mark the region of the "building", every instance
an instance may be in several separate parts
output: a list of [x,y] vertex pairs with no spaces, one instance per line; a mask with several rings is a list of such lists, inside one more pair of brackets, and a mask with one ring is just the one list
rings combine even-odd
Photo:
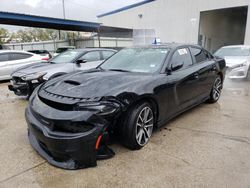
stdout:
[[250,0],[145,0],[145,1],[106,13],[98,16],[100,23],[115,27],[122,27],[138,30],[154,30],[155,37],[160,38],[161,42],[173,42],[196,43],[202,45],[208,50],[213,52],[220,47],[225,45],[240,44],[250,44],[250,15],[248,8],[250,4]]

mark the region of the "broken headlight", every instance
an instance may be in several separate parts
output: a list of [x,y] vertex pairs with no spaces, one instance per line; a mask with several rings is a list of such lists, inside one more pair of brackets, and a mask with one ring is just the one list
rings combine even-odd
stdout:
[[23,79],[21,80],[28,81],[35,80],[36,78],[36,80],[40,79],[46,74],[48,73],[45,72],[36,72],[38,73],[34,73],[26,75],[21,77]]
[[85,103],[78,103],[77,106],[77,110],[80,110],[85,111],[83,110],[89,111],[93,111],[97,113],[95,114],[102,115],[107,115],[112,114],[118,111],[119,107],[119,104],[114,102],[92,102],[88,103],[84,102]]

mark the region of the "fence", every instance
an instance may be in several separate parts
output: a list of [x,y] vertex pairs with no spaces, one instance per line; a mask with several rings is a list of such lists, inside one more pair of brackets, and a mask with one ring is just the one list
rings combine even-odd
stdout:
[[[82,39],[68,40],[46,41],[38,42],[18,43],[5,44],[5,46],[9,47],[10,49],[17,50],[27,50],[25,51],[32,50],[48,50],[48,51],[53,53],[59,47],[73,45],[71,46],[76,46],[76,48],[95,47],[99,47],[99,41],[97,37],[93,37],[93,38]],[[120,47],[124,47],[131,46],[133,43],[133,39],[129,38],[118,38],[100,37],[100,41],[101,47],[115,47],[113,48]]]

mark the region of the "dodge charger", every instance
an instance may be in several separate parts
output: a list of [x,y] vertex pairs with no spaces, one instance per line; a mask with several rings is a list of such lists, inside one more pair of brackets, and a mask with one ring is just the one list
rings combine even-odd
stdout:
[[213,103],[220,98],[225,72],[225,60],[212,55],[200,46],[183,44],[170,43],[166,44],[124,48],[101,64],[97,68],[68,74],[51,80],[37,87],[31,97],[25,114],[28,127],[28,137],[33,148],[52,165],[66,169],[75,169],[96,166],[97,159],[104,159],[114,156],[113,151],[107,145],[110,136],[115,134],[124,146],[132,150],[139,150],[148,143],[154,129],[166,124],[169,120],[183,112],[204,102]]

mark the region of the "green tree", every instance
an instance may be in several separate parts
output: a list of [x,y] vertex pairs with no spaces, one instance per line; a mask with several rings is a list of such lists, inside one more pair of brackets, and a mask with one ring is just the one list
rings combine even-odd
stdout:
[[6,38],[8,38],[9,34],[8,30],[3,28],[0,28],[0,44],[2,44],[6,41],[3,40]]

